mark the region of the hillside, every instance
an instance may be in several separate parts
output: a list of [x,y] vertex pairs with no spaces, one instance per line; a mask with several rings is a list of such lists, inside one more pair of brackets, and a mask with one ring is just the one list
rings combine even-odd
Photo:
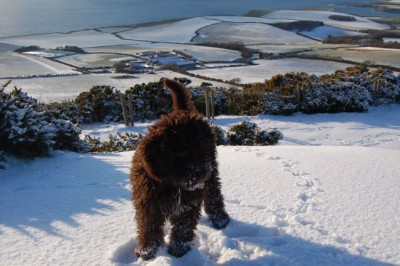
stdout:
[[[128,181],[132,152],[91,155],[84,155],[66,152],[54,152],[51,157],[31,161],[13,160],[8,163],[6,170],[0,172],[0,205],[4,215],[0,215],[0,261],[6,265],[214,265],[399,265],[400,227],[400,188],[397,175],[400,171],[399,130],[398,106],[371,110],[369,114],[350,114],[341,120],[337,114],[311,115],[299,115],[277,122],[268,116],[243,118],[263,126],[262,121],[279,128],[286,136],[280,146],[260,147],[218,147],[218,157],[227,209],[233,220],[222,232],[212,229],[205,216],[201,217],[193,250],[181,259],[172,258],[163,247],[153,261],[144,262],[134,257],[132,251],[136,244],[134,214],[130,198],[131,191]],[[333,141],[339,133],[353,139],[353,142],[317,143],[313,139],[322,139],[329,133]],[[372,147],[361,141],[364,137],[384,144]],[[216,123],[227,126],[234,117],[221,117]],[[391,142],[385,143],[379,137],[386,132],[391,135]]]

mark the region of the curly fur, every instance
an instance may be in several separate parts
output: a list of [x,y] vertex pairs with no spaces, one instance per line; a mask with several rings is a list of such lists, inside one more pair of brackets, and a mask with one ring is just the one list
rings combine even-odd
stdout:
[[205,211],[214,227],[218,229],[224,228],[229,222],[229,217],[225,210],[218,173],[218,165],[216,159],[216,149],[214,137],[209,125],[202,115],[195,109],[188,89],[176,81],[166,79],[163,84],[172,92],[173,102],[173,111],[169,114],[161,117],[159,121],[149,128],[149,132],[139,145],[135,153],[131,170],[130,179],[133,189],[133,200],[136,213],[138,240],[138,246],[135,250],[135,254],[145,260],[153,258],[156,254],[158,247],[163,244],[164,235],[163,228],[166,221],[171,223],[170,243],[168,245],[168,252],[177,257],[183,256],[190,250],[191,242],[195,236],[195,232],[203,202]]

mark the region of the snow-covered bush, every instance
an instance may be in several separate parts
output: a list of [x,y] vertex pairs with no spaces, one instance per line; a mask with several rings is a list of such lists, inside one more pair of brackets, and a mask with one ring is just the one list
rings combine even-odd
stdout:
[[162,113],[163,114],[169,113],[172,109],[172,99],[170,91],[164,87],[162,80],[156,82],[151,82],[147,83],[137,84],[125,92],[126,94],[130,93],[133,97],[133,101],[134,115],[135,119],[145,120],[146,119],[158,119]]
[[78,113],[82,118],[83,122],[84,123],[101,122],[122,121],[122,109],[119,96],[120,92],[114,88],[109,86],[94,86],[88,92],[84,92],[79,95],[75,100],[75,104],[77,105]]
[[123,134],[118,132],[117,135],[110,134],[108,140],[103,141],[96,137],[92,137],[88,135],[85,136],[85,141],[88,143],[90,152],[98,153],[113,152],[131,151],[136,149],[140,141],[143,137],[143,135],[139,133],[127,133]]
[[35,111],[35,107],[37,106],[36,100],[32,99],[20,90],[14,89],[9,95],[3,92],[2,105],[0,108],[0,116],[2,117],[0,127],[0,136],[2,140],[0,144],[0,149],[17,155],[30,157],[33,156],[39,156],[48,154],[51,150],[53,144],[54,130],[46,120],[44,113]]
[[269,145],[276,145],[279,141],[279,140],[283,139],[283,134],[277,129],[262,130],[254,123],[245,121],[235,125],[231,127],[227,133],[227,141],[228,145],[234,145],[232,146],[240,145],[249,146],[258,145],[262,146]]
[[79,137],[81,132],[80,128],[79,128],[67,120],[52,118],[50,120],[51,125],[54,127],[54,136],[53,138],[54,142],[53,149],[64,150],[70,150],[76,152],[84,153],[89,151],[89,145]]
[[298,109],[298,105],[296,101],[296,97],[292,96],[293,97],[287,96],[282,96],[275,92],[271,92],[273,93],[267,93],[263,94],[263,96],[265,100],[265,104],[262,111],[263,114],[267,114],[278,115],[280,114],[285,115],[289,115],[295,113]]
[[362,112],[367,111],[369,105],[372,100],[371,95],[366,88],[361,87],[352,83],[346,82],[339,82],[335,84],[322,87],[309,88],[304,94],[303,100],[301,104],[301,110],[306,113],[323,113],[346,112]]
[[255,139],[257,132],[257,126],[255,123],[244,121],[244,122],[237,124],[230,128],[228,132],[227,131],[227,136],[228,144],[233,146],[238,145],[243,145],[250,146],[254,144]]
[[216,144],[217,145],[226,145],[227,143],[227,141],[224,130],[220,127],[215,125],[214,124],[211,128],[213,132],[215,138]]
[[278,144],[279,141],[283,139],[283,135],[282,132],[277,129],[273,128],[274,129],[264,130],[258,131],[255,138],[254,144],[257,145],[263,146],[270,145],[274,145]]
[[80,130],[67,120],[58,119],[54,119],[50,114],[40,110],[36,100],[30,97],[19,89],[15,89],[10,93],[5,93],[3,88],[0,92],[0,150],[19,156],[27,157],[31,157],[47,155],[51,150],[55,149],[82,150],[82,143],[79,139]]

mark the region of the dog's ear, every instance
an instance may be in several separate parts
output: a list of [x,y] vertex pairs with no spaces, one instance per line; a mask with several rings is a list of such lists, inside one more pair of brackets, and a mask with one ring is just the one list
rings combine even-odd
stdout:
[[151,176],[151,177],[160,181],[171,173],[171,169],[174,165],[175,157],[171,155],[168,151],[164,140],[162,136],[157,136],[159,137],[153,138],[144,145],[142,152],[144,159],[144,166],[146,170]]

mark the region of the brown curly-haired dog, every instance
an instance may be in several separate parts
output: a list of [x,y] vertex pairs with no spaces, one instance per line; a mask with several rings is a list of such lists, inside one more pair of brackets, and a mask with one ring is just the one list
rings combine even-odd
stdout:
[[229,217],[224,208],[223,197],[221,193],[216,156],[216,147],[214,137],[209,125],[202,115],[195,109],[188,89],[176,81],[165,79],[163,84],[172,91],[173,103],[173,111],[169,114],[161,117],[159,121],[149,128],[147,136],[141,141],[134,155],[130,178],[133,189],[133,199],[136,212],[136,218],[138,234],[138,245],[135,250],[135,254],[145,260],[153,258],[156,254],[158,247],[164,243],[164,237],[163,228],[165,223],[168,219],[172,226],[168,253],[180,258],[191,249],[191,242],[195,236],[195,231],[201,211],[201,206],[204,201],[205,211],[214,227],[218,229],[224,228],[229,222]]

